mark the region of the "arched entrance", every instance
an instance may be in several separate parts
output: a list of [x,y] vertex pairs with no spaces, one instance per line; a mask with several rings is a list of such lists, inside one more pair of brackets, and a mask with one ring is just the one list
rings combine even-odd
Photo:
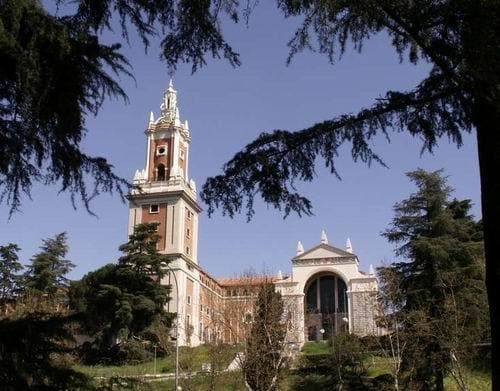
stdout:
[[304,302],[306,338],[310,341],[327,339],[339,333],[348,331],[348,310],[347,287],[343,279],[331,272],[325,272],[316,274],[310,278],[305,287],[305,297]]

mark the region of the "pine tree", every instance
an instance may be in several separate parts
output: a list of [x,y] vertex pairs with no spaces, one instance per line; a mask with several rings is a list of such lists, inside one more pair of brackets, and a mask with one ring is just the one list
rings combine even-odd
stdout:
[[68,251],[67,236],[65,232],[63,232],[50,239],[43,240],[43,244],[40,248],[41,252],[33,256],[31,262],[25,275],[25,288],[41,294],[46,294],[51,298],[55,297],[61,290],[66,289],[69,285],[69,281],[66,275],[76,266],[69,260],[65,259]]
[[18,274],[23,268],[19,261],[18,253],[20,249],[16,244],[10,243],[4,246],[0,246],[0,303],[7,299],[11,299],[19,288],[20,277]]
[[[396,307],[400,313],[396,314],[402,322],[407,346],[403,358],[402,369],[406,376],[407,385],[416,390],[444,390],[444,377],[451,364],[451,348],[449,341],[458,334],[480,337],[476,328],[478,316],[484,319],[486,310],[484,305],[485,291],[481,264],[483,257],[481,228],[468,213],[471,201],[449,200],[451,191],[441,171],[431,172],[418,170],[407,174],[417,187],[417,192],[394,206],[395,214],[391,228],[385,231],[384,236],[392,243],[397,244],[396,254],[405,260],[380,269],[383,289],[398,289],[400,293]],[[464,326],[454,330],[449,324],[458,313]],[[451,293],[456,304],[454,308],[449,307]],[[479,314],[477,308],[482,308]]]
[[169,256],[158,253],[157,244],[159,237],[156,232],[156,224],[138,224],[127,242],[118,248],[126,254],[120,257],[118,264],[109,264],[87,274],[79,281],[72,282],[69,294],[71,308],[82,314],[81,331],[93,337],[93,341],[83,353],[84,360],[90,364],[110,360],[117,362],[126,362],[132,359],[140,360],[145,358],[147,354],[143,347],[137,345],[135,339],[142,339],[154,342],[155,337],[154,327],[165,327],[166,333],[171,323],[171,316],[164,311],[169,298],[169,287],[160,284],[161,278],[164,274],[163,268],[169,261]]
[[157,244],[160,237],[157,233],[158,223],[144,223],[138,225],[134,228],[134,232],[130,235],[128,242],[120,246],[119,250],[126,254],[119,258],[119,264],[123,265],[127,265],[138,273],[153,275],[159,280],[164,274],[162,266],[170,263],[170,257],[164,254],[158,253]]
[[245,351],[245,355],[242,361],[242,370],[244,375],[245,381],[250,389],[254,391],[273,391],[278,390],[280,376],[285,363],[284,350],[284,345],[286,333],[286,326],[283,321],[284,305],[280,293],[276,292],[272,283],[265,283],[259,290],[255,306],[255,313],[252,325],[246,340]]
[[20,318],[8,318],[0,319],[0,379],[1,389],[5,391],[34,390],[95,390],[92,379],[82,373],[75,370],[64,360],[64,355],[72,353],[74,342],[71,324],[76,321],[77,316],[46,314],[37,312]]

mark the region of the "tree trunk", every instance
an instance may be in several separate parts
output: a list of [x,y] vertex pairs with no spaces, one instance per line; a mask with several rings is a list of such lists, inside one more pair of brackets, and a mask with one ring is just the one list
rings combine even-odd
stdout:
[[498,302],[500,298],[500,179],[500,128],[500,117],[499,108],[494,104],[482,101],[478,103],[477,116],[477,133],[479,164],[480,168],[482,212],[483,218],[486,267],[486,285],[490,312],[492,361],[496,365],[492,365],[492,390],[500,389],[500,356],[498,351],[500,339],[499,308]]
[[444,371],[440,368],[436,370],[435,386],[435,390],[438,391],[444,391]]

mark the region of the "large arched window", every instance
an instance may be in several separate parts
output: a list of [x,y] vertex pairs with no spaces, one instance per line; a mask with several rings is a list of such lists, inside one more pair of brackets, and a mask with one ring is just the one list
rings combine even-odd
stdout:
[[343,280],[335,275],[331,274],[314,276],[309,282],[306,288],[306,310],[310,313],[320,313],[325,314],[342,313],[347,312],[347,287]]
[[166,179],[166,172],[165,167],[163,164],[159,164],[157,167],[157,181],[165,181]]
[[348,309],[347,300],[347,288],[345,282],[339,277],[331,273],[324,273],[313,276],[308,282],[305,289],[305,296],[306,328],[309,340],[317,340],[326,339],[340,332],[345,331],[348,326],[346,322]]

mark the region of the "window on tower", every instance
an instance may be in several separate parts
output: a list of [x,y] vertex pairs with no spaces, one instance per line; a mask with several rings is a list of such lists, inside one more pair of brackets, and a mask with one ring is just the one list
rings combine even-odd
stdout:
[[159,147],[158,145],[156,152],[157,156],[162,156],[167,154],[167,146],[165,145],[160,145]]
[[157,204],[151,204],[149,209],[149,213],[159,213],[159,205]]
[[165,167],[163,164],[159,164],[157,167],[157,181],[165,181],[166,179],[166,172]]

